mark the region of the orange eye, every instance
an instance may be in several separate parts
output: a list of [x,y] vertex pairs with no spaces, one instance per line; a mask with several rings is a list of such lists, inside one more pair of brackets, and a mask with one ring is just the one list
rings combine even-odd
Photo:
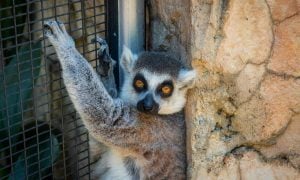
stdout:
[[144,83],[140,80],[136,80],[135,82],[135,86],[138,88],[143,88],[144,87]]
[[163,94],[167,95],[171,93],[171,88],[168,86],[164,86],[164,88],[163,86],[161,90]]

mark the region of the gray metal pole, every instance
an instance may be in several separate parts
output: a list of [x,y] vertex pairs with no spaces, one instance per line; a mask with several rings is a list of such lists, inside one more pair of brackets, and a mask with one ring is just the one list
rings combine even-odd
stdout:
[[[120,58],[123,50],[123,46],[125,45],[129,48],[130,48],[133,53],[138,54],[139,52],[144,51],[145,43],[145,28],[144,23],[145,17],[144,0],[119,0],[119,56]],[[122,73],[120,73],[120,78],[119,78],[122,85],[122,83],[124,78]]]

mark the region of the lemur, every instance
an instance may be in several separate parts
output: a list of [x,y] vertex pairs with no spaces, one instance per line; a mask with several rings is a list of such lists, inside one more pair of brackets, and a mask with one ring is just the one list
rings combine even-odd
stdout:
[[109,149],[100,159],[94,171],[98,179],[120,179],[124,180],[129,179],[172,179],[186,179],[185,123],[183,115],[183,111],[186,101],[186,96],[187,90],[191,88],[196,75],[195,71],[186,67],[178,60],[164,53],[154,52],[144,52],[138,55],[133,55],[129,49],[125,47],[120,60],[120,64],[124,72],[125,79],[119,98],[113,98],[105,88],[102,81],[92,67],[76,49],[73,39],[70,37],[62,23],[55,21],[47,21],[44,26],[44,33],[54,48],[58,56],[62,69],[63,79],[69,95],[85,126],[90,134],[98,141],[106,145]]

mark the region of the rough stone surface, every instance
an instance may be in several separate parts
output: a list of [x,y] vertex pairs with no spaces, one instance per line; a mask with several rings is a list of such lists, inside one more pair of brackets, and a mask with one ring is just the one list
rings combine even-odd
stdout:
[[262,158],[258,153],[252,150],[242,150],[243,152],[239,152],[226,156],[223,161],[224,167],[219,174],[215,174],[211,172],[198,171],[198,179],[221,180],[237,180],[241,179],[258,180],[262,180],[269,179],[273,180],[280,179],[288,179],[295,180],[300,178],[298,171],[293,168],[289,165],[285,166],[279,161],[273,161],[272,164],[266,162]]
[[272,57],[270,59],[270,63],[268,64],[268,68],[280,74],[284,74],[291,75],[296,77],[300,77],[300,30],[299,32],[300,26],[300,15],[296,15],[288,19],[287,19],[275,27],[275,39],[274,46],[273,50],[274,50]]
[[278,21],[282,21],[285,19],[294,15],[299,11],[300,7],[300,1],[298,0],[266,0],[270,8],[272,17],[275,22]]
[[243,69],[246,63],[251,62],[257,64],[263,63],[268,57],[271,49],[270,49],[272,42],[272,26],[270,16],[268,13],[268,7],[265,1],[260,0],[244,1],[236,0],[232,0],[229,4],[229,8],[228,17],[224,25],[223,32],[224,30],[225,38],[221,43],[220,47],[218,51],[216,59],[217,63],[223,68],[225,73],[229,73],[233,74],[237,73]]
[[189,49],[188,43],[190,35],[189,29],[188,27],[190,23],[187,18],[189,15],[189,4],[188,0],[163,0],[165,1],[157,0],[150,0],[150,5],[151,11],[150,9],[151,26],[150,24],[152,34],[150,39],[150,43],[149,45],[151,49],[158,51],[162,51],[169,52],[175,56],[178,57],[184,61],[187,61],[187,53]]
[[[273,179],[296,179],[300,178],[298,171],[292,168],[288,165],[282,165],[282,163],[274,161],[273,163],[268,163],[263,160],[256,152],[250,150],[250,151],[243,153],[235,155],[231,155],[225,158],[225,166],[224,170],[220,173],[219,178],[222,179],[222,172],[228,175],[227,179],[231,179],[230,176],[236,176],[235,180],[236,179],[250,179],[250,180],[254,179],[258,180]],[[237,173],[231,173],[235,171]]]
[[[300,83],[300,49],[299,0],[251,0],[247,1],[233,0],[228,1],[220,0],[194,0],[160,2],[152,0],[151,5],[155,14],[152,25],[152,33],[153,49],[163,44],[168,47],[170,52],[175,51],[182,53],[178,57],[186,56],[188,61],[198,73],[198,77],[195,88],[190,91],[186,108],[188,173],[189,179],[300,179]],[[175,22],[181,26],[174,26],[171,16],[177,10],[181,15]],[[162,36],[167,37],[174,35],[174,30],[180,33],[176,33],[176,41],[162,41]],[[184,51],[177,51],[178,47],[183,47]],[[164,29],[158,28],[163,25]]]
[[238,93],[237,96],[236,100],[240,103],[244,102],[250,98],[252,94],[254,94],[258,86],[262,79],[265,72],[265,69],[264,64],[261,65],[247,64],[245,67],[238,76],[236,80],[237,92]]
[[298,114],[292,117],[289,124],[283,134],[279,136],[278,137],[275,141],[275,143],[270,146],[266,146],[258,147],[263,155],[268,158],[278,157],[280,156],[284,158],[288,158],[295,167],[300,168],[300,135],[299,131],[300,127],[300,115]]
[[233,125],[234,129],[238,131],[246,137],[247,141],[258,143],[269,140],[275,137],[283,131],[287,126],[291,118],[295,113],[295,109],[299,106],[300,98],[300,81],[292,79],[285,79],[281,77],[277,77],[276,75],[267,75],[262,83],[260,90],[254,98],[253,98],[247,103],[242,104],[237,111],[234,119],[233,120]]

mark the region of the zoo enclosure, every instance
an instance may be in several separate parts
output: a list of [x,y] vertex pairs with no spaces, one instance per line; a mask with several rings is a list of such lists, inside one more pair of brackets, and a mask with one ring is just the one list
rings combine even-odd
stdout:
[[60,74],[61,70],[53,47],[43,38],[43,25],[46,20],[51,19],[61,20],[65,25],[68,31],[75,40],[77,49],[89,60],[93,67],[97,68],[97,59],[96,55],[97,45],[91,41],[98,35],[106,38],[110,46],[110,51],[114,59],[118,59],[118,4],[116,0],[64,0],[60,1],[52,0],[5,0],[0,2],[0,122],[0,179],[68,179],[89,178],[91,163],[89,157],[89,137],[67,94]]

